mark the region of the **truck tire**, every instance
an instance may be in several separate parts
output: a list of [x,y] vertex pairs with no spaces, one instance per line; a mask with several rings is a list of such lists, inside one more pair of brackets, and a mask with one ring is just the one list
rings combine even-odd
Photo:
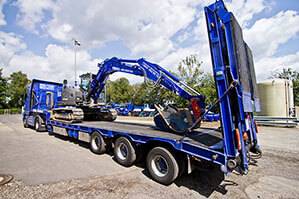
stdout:
[[90,148],[93,153],[98,154],[102,154],[106,152],[106,144],[104,140],[102,135],[101,134],[97,132],[93,132],[90,138]]
[[175,158],[172,153],[168,150],[162,147],[155,147],[148,153],[146,161],[147,168],[152,178],[156,181],[162,184],[167,185],[171,184],[178,176],[179,174],[179,166]]
[[120,137],[115,141],[114,150],[114,156],[117,162],[122,165],[126,167],[132,166],[135,163],[136,159],[136,150],[128,139],[124,137]]
[[36,117],[35,120],[34,124],[34,128],[37,132],[41,132],[42,131],[41,118],[40,117]]

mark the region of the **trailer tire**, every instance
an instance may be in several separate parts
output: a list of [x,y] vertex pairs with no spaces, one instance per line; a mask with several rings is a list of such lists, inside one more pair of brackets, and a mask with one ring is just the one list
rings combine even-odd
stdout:
[[127,138],[123,137],[119,137],[115,142],[114,149],[114,156],[117,162],[122,165],[126,167],[132,166],[135,163],[136,159],[136,151],[132,144]]
[[42,131],[41,118],[40,117],[36,117],[34,121],[35,121],[34,124],[34,128],[37,132],[41,132]]
[[102,154],[106,152],[106,144],[103,137],[100,133],[97,132],[93,132],[90,138],[90,148],[93,153],[98,154]]
[[148,153],[146,161],[147,168],[152,178],[156,181],[162,184],[167,185],[171,184],[178,176],[179,174],[179,166],[174,156],[170,151],[165,148],[161,147],[155,147]]

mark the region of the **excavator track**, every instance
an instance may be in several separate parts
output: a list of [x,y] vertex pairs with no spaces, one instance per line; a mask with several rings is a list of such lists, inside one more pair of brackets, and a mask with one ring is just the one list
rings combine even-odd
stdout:
[[78,122],[82,122],[84,118],[84,114],[83,110],[79,108],[69,107],[64,107],[60,108],[57,108],[53,109],[52,114],[53,112],[52,119],[59,121],[66,121],[71,123]]

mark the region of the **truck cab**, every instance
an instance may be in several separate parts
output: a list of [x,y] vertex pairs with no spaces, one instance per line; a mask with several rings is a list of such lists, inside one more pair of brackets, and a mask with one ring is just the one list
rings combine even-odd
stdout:
[[47,112],[53,108],[57,107],[58,101],[61,101],[61,97],[62,89],[63,85],[58,83],[41,80],[33,79],[31,83],[27,86],[27,90],[25,99],[23,112],[22,116],[24,127],[33,127],[37,131],[47,130],[45,128],[46,118]]

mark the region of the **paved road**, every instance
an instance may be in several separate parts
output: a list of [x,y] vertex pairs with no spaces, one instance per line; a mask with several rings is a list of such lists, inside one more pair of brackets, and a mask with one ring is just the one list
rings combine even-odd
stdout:
[[14,116],[0,116],[0,173],[10,173],[14,175],[16,179],[22,180],[27,184],[36,184],[54,182],[71,179],[109,175],[115,174],[134,169],[134,168],[125,169],[120,166],[108,155],[98,155],[94,154],[87,148],[78,146],[78,144],[69,140],[59,139],[54,136],[50,136],[45,132],[38,133],[31,129],[25,129],[21,122],[20,117]]
[[0,198],[118,198],[203,198],[207,197],[218,198],[299,198],[299,129],[272,128],[268,127],[261,128],[259,138],[263,151],[263,158],[258,160],[256,165],[251,165],[248,176],[240,176],[233,174],[224,178],[217,170],[205,170],[183,176],[169,186],[164,186],[152,181],[142,167],[125,168],[118,165],[110,155],[96,155],[90,152],[88,148],[78,145],[78,143],[48,135],[47,133],[37,133],[30,129],[24,129],[19,116],[0,116],[0,173],[9,173],[15,175],[15,180],[7,185],[0,187]]

